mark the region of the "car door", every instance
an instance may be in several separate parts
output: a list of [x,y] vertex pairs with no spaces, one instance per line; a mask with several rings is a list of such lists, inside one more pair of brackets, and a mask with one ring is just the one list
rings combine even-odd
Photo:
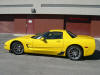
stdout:
[[[56,55],[61,52],[61,51],[63,47],[63,33],[61,32],[48,32],[44,34],[43,35],[38,37],[34,40],[33,39],[32,46],[32,50],[36,53],[45,54],[49,54]],[[46,39],[43,40],[40,38],[44,37]]]

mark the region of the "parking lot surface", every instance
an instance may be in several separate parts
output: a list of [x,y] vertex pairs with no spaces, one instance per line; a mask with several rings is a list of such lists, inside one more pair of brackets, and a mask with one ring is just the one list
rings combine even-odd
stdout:
[[15,55],[10,53],[6,50],[4,50],[3,46],[4,42],[10,39],[16,37],[11,35],[6,34],[4,35],[0,35],[0,75],[100,75],[100,41],[98,40],[96,40],[96,50],[93,56],[87,57],[86,56],[83,60],[79,61],[75,61],[69,60],[70,59],[64,57],[50,56],[43,55],[29,54],[19,55]]

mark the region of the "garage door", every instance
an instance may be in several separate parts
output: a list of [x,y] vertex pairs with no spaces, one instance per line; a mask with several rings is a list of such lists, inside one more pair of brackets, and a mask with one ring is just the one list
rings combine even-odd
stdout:
[[50,15],[40,15],[36,16],[36,17],[34,21],[34,30],[35,28],[34,32],[37,33],[47,32],[48,30],[55,29],[63,29],[64,22],[63,17],[64,16],[60,16],[56,15],[58,16]]
[[9,16],[11,15],[1,15],[0,18],[0,33],[13,33],[13,28],[14,22],[12,17]]
[[90,35],[90,24],[91,24],[89,19],[87,18],[71,18],[71,20],[69,20],[66,22],[66,26],[67,28],[66,29],[73,32],[74,33],[78,34],[79,35]]

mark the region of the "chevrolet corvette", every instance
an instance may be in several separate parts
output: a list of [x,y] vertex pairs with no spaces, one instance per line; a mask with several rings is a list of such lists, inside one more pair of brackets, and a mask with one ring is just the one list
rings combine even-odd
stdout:
[[84,56],[88,56],[93,55],[93,54],[95,51],[95,41],[93,37],[85,35],[76,35],[69,31],[63,30],[51,30],[42,34],[36,35],[28,35],[20,37],[14,38],[5,42],[4,47],[4,48],[10,52],[11,52],[17,55],[20,55],[24,53],[30,53],[43,54],[50,55],[63,56],[67,56],[69,59],[74,60],[79,60]]

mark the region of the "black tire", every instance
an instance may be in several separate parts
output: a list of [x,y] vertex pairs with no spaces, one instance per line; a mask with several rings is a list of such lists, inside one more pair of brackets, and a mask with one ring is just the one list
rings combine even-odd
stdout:
[[24,49],[23,45],[19,42],[14,42],[11,46],[11,50],[14,54],[19,55],[23,54],[24,53]]
[[81,47],[77,45],[73,45],[71,46],[67,49],[67,53],[66,53],[69,59],[74,60],[80,60],[83,56],[83,51]]

